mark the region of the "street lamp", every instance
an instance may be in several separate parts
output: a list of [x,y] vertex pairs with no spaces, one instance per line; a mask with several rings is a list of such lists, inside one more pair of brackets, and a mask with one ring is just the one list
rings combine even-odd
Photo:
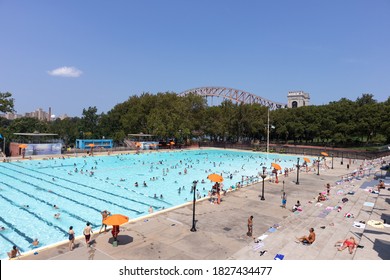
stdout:
[[193,181],[192,192],[193,190],[193,215],[192,228],[189,230],[192,232],[196,232],[197,230],[196,231],[195,220],[195,210],[196,194],[196,189],[197,181]]
[[297,169],[297,177],[296,184],[299,185],[299,171],[300,167],[299,163],[300,159],[298,156],[297,161],[297,167],[296,165]]
[[333,157],[334,157],[333,153],[331,154],[332,160],[332,164],[331,169],[335,168],[333,166]]
[[317,159],[318,166],[317,171],[317,175],[321,175],[319,174],[320,164],[320,156],[318,156],[318,161]]
[[262,167],[263,171],[263,172],[261,176],[262,178],[262,191],[261,200],[265,200],[264,195],[264,181],[266,177],[265,173],[266,169],[266,167],[264,166]]

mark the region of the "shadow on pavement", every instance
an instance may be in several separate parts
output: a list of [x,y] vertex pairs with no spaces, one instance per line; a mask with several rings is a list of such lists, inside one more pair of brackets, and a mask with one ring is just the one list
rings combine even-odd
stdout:
[[[133,237],[132,237],[128,235],[118,235],[117,239],[118,243],[118,246],[123,245],[125,245],[133,242]],[[108,243],[113,244],[114,240],[113,236],[108,239]]]
[[390,242],[388,241],[383,240],[379,239],[376,239],[374,243],[374,245],[373,249],[377,252],[379,257],[384,260],[390,260]]

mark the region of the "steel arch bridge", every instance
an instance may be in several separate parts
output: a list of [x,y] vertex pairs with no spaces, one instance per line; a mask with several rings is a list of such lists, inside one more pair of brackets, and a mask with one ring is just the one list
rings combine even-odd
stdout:
[[286,104],[278,103],[241,90],[231,88],[221,87],[200,87],[198,88],[190,89],[183,92],[178,95],[180,96],[184,96],[191,93],[197,95],[208,97],[220,97],[224,99],[230,100],[237,103],[248,104],[252,104],[257,103],[272,109],[286,108],[287,106]]

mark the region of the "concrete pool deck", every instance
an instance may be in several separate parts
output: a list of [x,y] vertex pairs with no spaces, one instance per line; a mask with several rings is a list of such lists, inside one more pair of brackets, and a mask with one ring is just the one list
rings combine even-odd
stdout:
[[[295,182],[297,177],[295,171],[288,177],[281,176],[279,184],[265,181],[265,200],[260,200],[262,182],[257,183],[227,194],[220,205],[212,204],[207,200],[196,202],[196,232],[191,232],[192,222],[192,203],[172,210],[155,213],[147,217],[133,221],[121,227],[117,248],[112,245],[113,239],[110,232],[92,235],[92,247],[87,247],[82,236],[76,240],[74,251],[69,251],[67,242],[35,250],[17,259],[24,260],[262,260],[269,260],[274,258],[276,254],[282,254],[286,260],[390,260],[390,227],[379,228],[364,224],[354,228],[354,222],[373,220],[377,221],[390,220],[390,191],[386,189],[377,194],[373,194],[363,187],[376,185],[378,181],[373,179],[374,172],[379,170],[380,164],[374,166],[371,176],[338,185],[333,185],[343,175],[359,167],[361,160],[352,163],[348,171],[346,165],[340,165],[339,159],[334,159],[334,169],[320,170],[320,174],[300,172],[298,186]],[[334,245],[337,241],[353,235],[364,248],[357,248],[352,255],[346,250],[339,252]],[[310,227],[314,228],[317,236],[316,240],[310,247],[295,243],[295,236],[307,235]],[[330,183],[332,187],[329,199],[318,205],[313,199],[320,192],[325,191],[325,183]],[[254,215],[253,237],[263,236],[262,241],[258,243],[246,235],[247,229],[247,220],[250,215]],[[284,189],[287,194],[287,209],[280,207],[284,179]],[[294,213],[290,210],[297,200],[301,202],[303,211]],[[352,213],[355,218],[344,218],[345,213]],[[335,206],[342,206],[341,212],[335,211]],[[348,202],[342,203],[341,198],[348,198]],[[261,257],[259,251],[267,251]]]

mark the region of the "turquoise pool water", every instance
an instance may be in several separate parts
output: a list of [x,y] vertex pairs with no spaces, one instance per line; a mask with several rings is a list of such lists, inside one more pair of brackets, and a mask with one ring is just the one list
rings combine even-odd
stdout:
[[[72,225],[77,235],[81,235],[86,223],[90,222],[95,230],[99,230],[101,223],[101,211],[106,209],[112,213],[120,213],[135,218],[147,215],[150,205],[156,211],[173,207],[192,200],[193,195],[190,191],[194,180],[199,181],[197,187],[200,197],[206,196],[213,184],[206,177],[212,173],[222,174],[224,178],[224,189],[241,181],[243,177],[257,176],[265,165],[271,173],[270,164],[275,161],[284,168],[292,168],[296,163],[296,156],[269,154],[267,160],[267,155],[253,152],[206,149],[198,150],[103,156],[68,158],[62,159],[14,161],[9,163],[0,163],[0,225],[6,228],[0,232],[0,259],[6,258],[13,245],[17,246],[24,252],[34,249],[31,245],[33,239],[38,238],[42,247],[67,239],[68,228]],[[60,219],[54,218],[55,213],[60,213]],[[134,186],[137,181],[138,187]],[[56,204],[58,209],[53,208]]]

